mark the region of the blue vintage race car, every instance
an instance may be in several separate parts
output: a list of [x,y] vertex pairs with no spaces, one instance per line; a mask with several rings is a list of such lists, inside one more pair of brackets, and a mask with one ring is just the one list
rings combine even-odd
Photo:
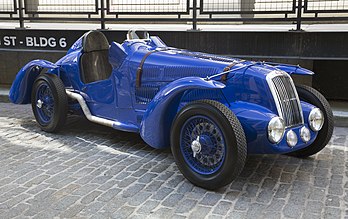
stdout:
[[291,74],[312,75],[311,71],[292,65],[248,61],[169,47],[158,37],[149,35],[146,31],[131,30],[122,44],[113,41],[110,46],[103,33],[91,30],[75,42],[64,57],[55,63],[43,60],[35,60],[28,63],[19,72],[10,90],[10,100],[18,105],[31,103],[36,120],[43,131],[56,132],[64,125],[67,115],[71,113],[82,113],[88,120],[119,130],[139,133],[144,141],[153,148],[171,147],[177,165],[184,176],[194,184],[209,189],[215,189],[230,183],[243,170],[247,154],[286,154],[299,157],[311,156],[324,148],[332,136],[333,128],[333,115],[327,100],[317,91],[310,87],[294,84]]

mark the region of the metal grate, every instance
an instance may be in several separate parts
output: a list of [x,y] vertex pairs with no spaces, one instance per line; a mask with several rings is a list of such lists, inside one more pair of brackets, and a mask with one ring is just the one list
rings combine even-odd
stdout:
[[49,0],[24,0],[25,10],[26,14],[97,14],[98,12],[98,0],[86,0],[82,1],[76,0],[53,0],[55,1]]
[[189,4],[190,0],[107,0],[108,11],[107,9],[108,14],[189,14]]
[[343,21],[348,21],[348,0],[86,0],[82,1],[76,0],[0,0],[0,20],[15,20],[19,21],[20,27],[24,29],[26,21],[77,21],[100,22],[102,29],[106,29],[106,22],[128,22],[132,23],[136,22],[143,23],[148,22],[153,23],[192,22],[192,28],[196,31],[198,22],[291,22],[296,25],[297,30],[301,30],[301,25],[302,21],[322,22]]
[[237,59],[230,57],[221,55],[217,55],[205,53],[199,52],[194,52],[186,50],[182,50],[178,52],[178,54],[186,56],[194,57],[198,58],[211,60],[225,62],[230,63],[236,61]]
[[200,4],[201,14],[260,14],[294,13],[296,8],[296,0],[200,0]]
[[348,12],[348,0],[304,0],[304,6],[305,12],[309,12],[318,13],[316,12],[323,13],[344,12]]
[[181,102],[190,102],[204,99],[208,99],[218,101],[220,102],[225,101],[224,97],[221,91],[222,90],[206,90],[198,89],[194,89],[186,92],[184,96],[182,97]]
[[13,14],[17,13],[16,0],[1,0],[0,5],[0,14]]
[[268,79],[271,89],[277,108],[279,116],[284,120],[286,127],[290,127],[299,125],[303,124],[303,116],[299,98],[293,82],[291,78],[288,74],[284,73],[277,73],[270,79]]
[[144,85],[140,87],[137,87],[135,92],[136,102],[139,104],[146,104],[150,102],[158,92],[160,89],[160,87],[156,85]]

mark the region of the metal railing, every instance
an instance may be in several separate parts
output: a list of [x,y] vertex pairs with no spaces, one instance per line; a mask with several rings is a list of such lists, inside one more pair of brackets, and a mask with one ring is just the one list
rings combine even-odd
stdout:
[[76,0],[3,0],[0,3],[0,20],[18,20],[21,28],[24,28],[24,23],[28,21],[70,21],[93,22],[99,22],[104,30],[106,23],[125,22],[192,22],[192,29],[197,29],[197,22],[289,22],[293,23],[297,25],[297,30],[301,30],[301,25],[303,21],[348,21],[348,0],[86,0],[82,1]]

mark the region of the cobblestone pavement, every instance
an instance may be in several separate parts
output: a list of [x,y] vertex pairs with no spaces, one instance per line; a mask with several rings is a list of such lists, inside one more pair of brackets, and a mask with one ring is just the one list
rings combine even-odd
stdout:
[[240,177],[231,184],[217,191],[209,191],[193,186],[179,173],[169,150],[155,150],[145,144],[138,135],[120,132],[93,124],[79,118],[72,118],[60,134],[50,134],[42,132],[35,123],[30,106],[20,106],[7,103],[0,103],[0,218],[51,218],[55,217],[64,218],[68,217],[83,218],[146,218],[180,218],[184,217],[197,218],[297,218],[348,218],[348,171],[347,128],[335,128],[335,134],[327,148],[313,158],[299,159],[286,156],[271,155],[263,156],[250,156]]

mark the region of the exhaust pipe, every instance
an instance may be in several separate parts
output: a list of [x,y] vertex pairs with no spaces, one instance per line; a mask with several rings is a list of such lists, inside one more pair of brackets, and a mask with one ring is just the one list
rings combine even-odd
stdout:
[[114,125],[116,122],[102,118],[98,117],[92,115],[84,99],[80,94],[76,93],[66,90],[66,94],[71,98],[77,100],[81,107],[84,114],[89,121],[100,124],[105,126],[114,127]]
[[89,121],[102,125],[114,128],[115,129],[123,131],[139,133],[139,127],[136,125],[132,123],[122,123],[118,121],[115,121],[106,119],[92,115],[84,99],[80,94],[72,92],[68,90],[66,90],[66,94],[71,98],[77,100],[81,107],[84,114]]

